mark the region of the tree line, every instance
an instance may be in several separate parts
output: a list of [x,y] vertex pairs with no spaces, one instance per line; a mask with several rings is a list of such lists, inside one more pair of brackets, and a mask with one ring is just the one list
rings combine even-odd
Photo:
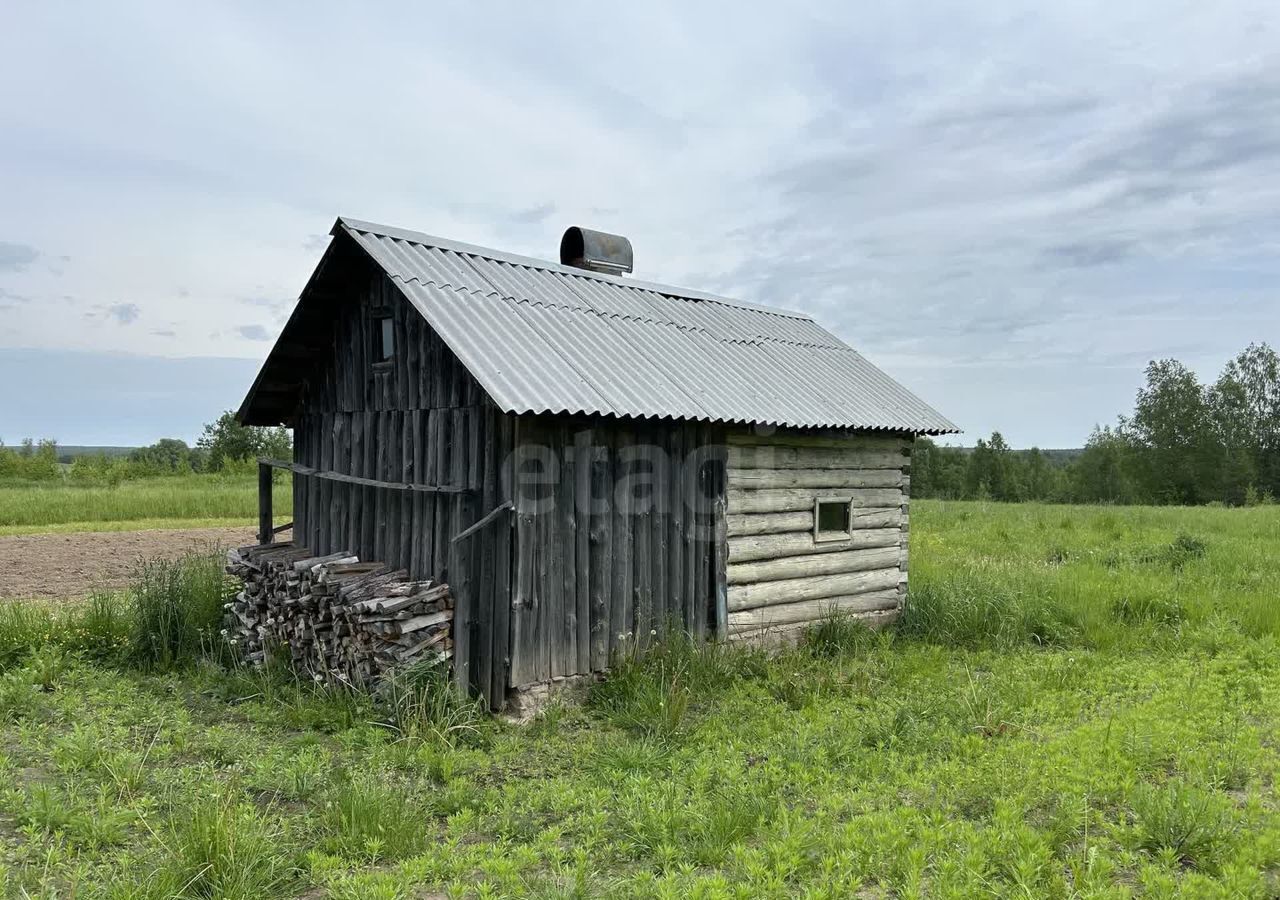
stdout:
[[998,431],[969,449],[941,446],[924,438],[917,442],[912,465],[912,496],[957,499],[1137,504],[1203,504],[1252,505],[1280,498],[1280,356],[1267,343],[1252,344],[1230,361],[1213,384],[1202,384],[1191,370],[1175,359],[1154,360],[1146,367],[1146,384],[1138,391],[1132,415],[1120,417],[1114,426],[1095,427],[1082,452],[1068,456],[1038,450],[1012,450]]
[[289,459],[293,455],[290,434],[286,428],[245,427],[238,424],[230,410],[205,426],[194,447],[176,438],[164,438],[151,445],[133,449],[127,455],[89,454],[75,456],[66,467],[62,465],[56,440],[26,438],[17,447],[9,447],[0,442],[0,480],[21,481],[49,481],[66,477],[74,481],[112,484],[131,479],[205,473],[230,473],[255,471],[255,459],[261,456]]

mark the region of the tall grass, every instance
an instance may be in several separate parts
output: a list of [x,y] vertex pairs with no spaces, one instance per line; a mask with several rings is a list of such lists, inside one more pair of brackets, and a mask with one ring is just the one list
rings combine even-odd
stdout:
[[216,553],[192,554],[178,560],[159,559],[142,563],[132,589],[132,649],[135,662],[145,669],[167,669],[202,654],[211,655],[220,653],[226,645],[218,637],[223,615],[223,604],[232,596],[231,583],[224,573],[222,561]]
[[[0,485],[0,529],[12,530],[37,528],[67,523],[115,523],[139,520],[166,520],[238,519],[248,523],[257,519],[257,483],[254,475],[191,475],[162,477],[123,482],[115,486],[87,486],[68,481],[12,483]],[[273,491],[273,510],[279,515],[289,515],[292,507],[291,491],[287,483],[279,483]]]
[[1280,506],[1243,509],[1016,505],[973,502],[924,501],[913,503],[910,588],[907,606],[898,627],[900,634],[935,643],[972,647],[1048,646],[1125,647],[1222,630],[1254,636],[1280,635],[1280,604],[1276,604],[1271,562],[1280,550]]
[[163,670],[186,664],[205,654],[221,657],[226,649],[218,634],[231,587],[217,553],[192,553],[175,560],[160,560],[141,563],[130,590],[115,593],[97,592],[82,603],[57,605],[26,601],[0,602],[0,668],[12,667],[45,648],[55,648],[92,661],[129,663],[145,670]]

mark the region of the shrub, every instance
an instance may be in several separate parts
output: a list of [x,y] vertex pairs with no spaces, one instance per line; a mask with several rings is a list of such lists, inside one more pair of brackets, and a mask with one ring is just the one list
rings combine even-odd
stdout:
[[133,588],[132,650],[134,661],[144,669],[163,670],[190,662],[202,652],[220,652],[221,642],[216,640],[223,616],[223,605],[230,597],[230,582],[223,572],[221,560],[213,553],[194,553],[177,560],[158,559],[141,563]]

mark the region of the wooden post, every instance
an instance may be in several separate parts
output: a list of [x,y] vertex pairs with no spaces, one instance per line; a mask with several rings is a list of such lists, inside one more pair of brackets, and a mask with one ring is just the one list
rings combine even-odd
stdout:
[[274,539],[274,533],[272,507],[272,468],[269,464],[260,461],[258,476],[259,510],[259,545],[271,544]]

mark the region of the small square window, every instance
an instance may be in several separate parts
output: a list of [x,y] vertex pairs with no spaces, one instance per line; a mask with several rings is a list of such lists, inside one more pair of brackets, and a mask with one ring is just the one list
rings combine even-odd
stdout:
[[376,332],[375,362],[387,362],[393,358],[395,351],[395,345],[394,322],[391,316],[381,316],[375,319]]
[[851,533],[851,501],[844,499],[823,499],[819,498],[815,500],[814,519],[814,541],[828,541],[846,539]]

